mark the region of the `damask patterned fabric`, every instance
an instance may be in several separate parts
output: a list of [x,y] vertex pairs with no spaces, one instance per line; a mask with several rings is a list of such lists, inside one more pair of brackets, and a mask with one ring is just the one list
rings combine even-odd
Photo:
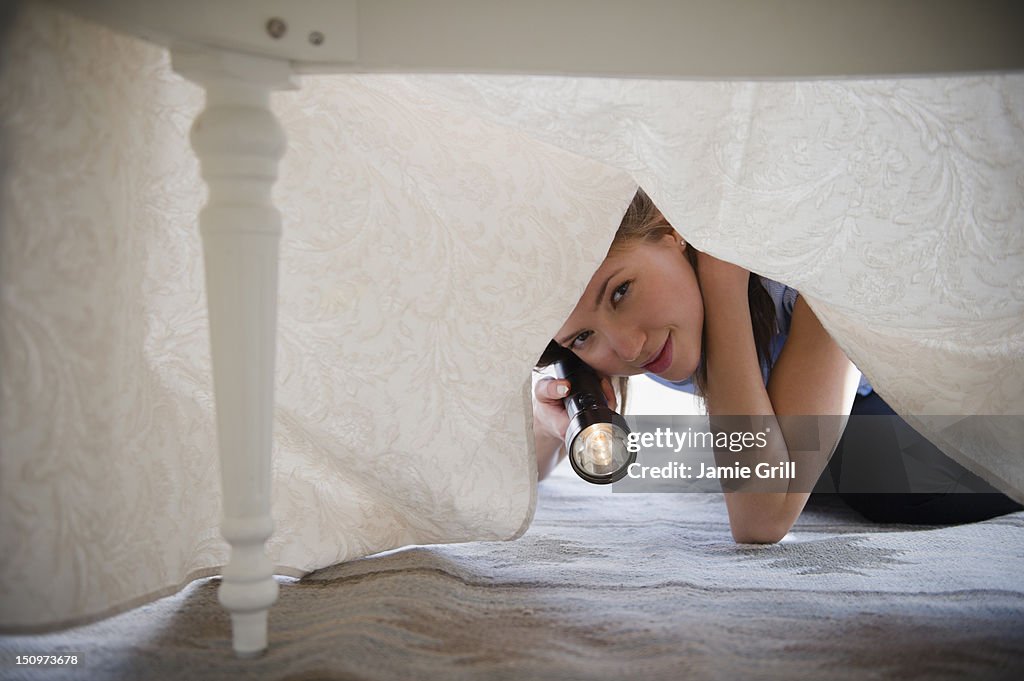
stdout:
[[[292,575],[402,545],[517,537],[529,524],[536,501],[536,472],[530,432],[529,367],[573,306],[640,183],[693,245],[801,290],[828,329],[891,405],[905,414],[1024,414],[1024,75],[940,79],[785,83],[730,83],[461,76],[323,76],[302,78],[300,91],[275,94],[274,105],[290,140],[274,195],[283,214],[273,492],[276,529],[268,550],[280,573]],[[205,195],[187,133],[202,104],[202,91],[171,72],[166,51],[32,5],[9,30],[0,78],[3,164],[0,247],[0,628],[42,629],[113,613],[219,571],[228,554],[218,532],[220,503],[201,254],[195,219]],[[1022,499],[1021,433],[1011,427],[972,437],[947,419],[929,430],[956,460]]]

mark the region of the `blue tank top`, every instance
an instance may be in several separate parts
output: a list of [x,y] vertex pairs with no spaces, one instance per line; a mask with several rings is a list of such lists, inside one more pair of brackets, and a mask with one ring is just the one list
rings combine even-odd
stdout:
[[[771,369],[779,356],[788,336],[791,326],[793,310],[799,294],[795,289],[764,277],[759,277],[761,284],[769,294],[775,305],[778,330],[770,340],[769,349],[771,359],[769,364],[762,363],[761,369],[763,381],[767,384]],[[653,374],[646,374],[654,381],[671,388],[691,393],[695,393],[695,386],[689,378],[678,382],[672,382],[661,378]],[[862,373],[857,393],[862,396],[870,394],[873,390],[866,377]]]

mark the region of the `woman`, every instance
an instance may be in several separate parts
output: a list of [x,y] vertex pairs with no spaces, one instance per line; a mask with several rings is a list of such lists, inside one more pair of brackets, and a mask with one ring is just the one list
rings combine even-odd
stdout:
[[[667,383],[689,382],[704,399],[711,419],[732,415],[761,416],[768,425],[769,446],[753,454],[760,459],[743,461],[753,466],[761,460],[774,464],[787,456],[785,433],[788,415],[849,415],[860,390],[865,393],[859,372],[825,330],[804,300],[794,291],[694,249],[673,229],[641,189],[627,210],[606,257],[555,338],[607,378],[647,373]],[[836,425],[821,435],[820,449],[809,465],[801,464],[805,475],[814,475],[811,484],[781,486],[771,491],[726,493],[725,498],[733,537],[737,542],[776,543],[788,532],[807,502],[813,485],[842,436],[843,419],[831,419]],[[562,442],[568,423],[561,399],[569,389],[568,381],[547,378],[537,382],[534,394],[534,426],[540,479],[546,476],[564,454]],[[914,522],[889,506],[918,502],[887,495],[870,502],[871,495],[846,495],[881,520]],[[981,518],[1017,510],[1021,507],[988,488],[994,494],[942,496],[997,497],[995,506],[984,508]],[[938,454],[956,477],[967,472]],[[950,522],[927,514],[915,522]],[[604,384],[610,402],[616,401],[610,380]],[[974,511],[952,522],[981,519]],[[846,469],[853,455],[845,451]],[[875,410],[881,398],[871,397]]]

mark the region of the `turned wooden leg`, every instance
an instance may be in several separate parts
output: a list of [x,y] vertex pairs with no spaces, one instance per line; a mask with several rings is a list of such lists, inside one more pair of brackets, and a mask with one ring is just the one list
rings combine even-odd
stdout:
[[289,64],[285,61],[220,51],[172,49],[173,69],[206,88],[207,104],[193,125],[191,139],[209,189],[209,198],[199,217],[204,251],[223,500],[222,534],[232,547],[219,592],[219,601],[231,612],[234,651],[240,656],[257,655],[267,647],[267,615],[279,592],[272,565],[265,552],[265,543],[273,531],[270,505],[278,251],[281,228],[280,214],[272,204],[271,191],[286,144],[284,133],[269,106],[271,90],[292,87]]

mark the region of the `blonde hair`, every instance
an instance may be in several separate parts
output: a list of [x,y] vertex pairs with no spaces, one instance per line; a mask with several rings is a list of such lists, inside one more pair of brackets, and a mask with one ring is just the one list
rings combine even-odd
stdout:
[[[638,241],[656,242],[666,235],[672,234],[679,235],[648,196],[642,189],[638,189],[633,199],[627,208],[609,248],[609,254],[621,251]],[[695,264],[695,255],[691,260]]]

